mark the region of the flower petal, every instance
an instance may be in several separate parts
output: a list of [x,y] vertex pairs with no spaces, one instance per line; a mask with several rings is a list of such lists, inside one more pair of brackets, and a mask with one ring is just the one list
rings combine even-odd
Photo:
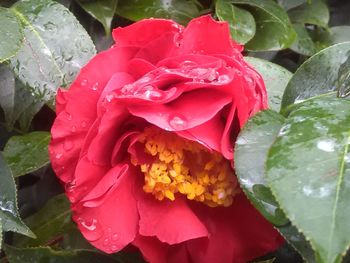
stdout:
[[208,263],[217,262],[217,256],[220,255],[221,262],[227,262],[244,263],[263,255],[273,251],[283,244],[284,240],[279,234],[258,212],[249,202],[243,194],[236,196],[233,205],[228,208],[217,208],[213,209],[198,205],[193,208],[206,225],[210,234],[209,239],[201,238],[203,239],[192,240],[188,242],[188,248],[194,263]]
[[119,27],[113,30],[112,36],[115,41],[118,47],[129,46],[143,47],[155,39],[169,32],[180,32],[183,27],[175,22],[171,20],[159,19],[154,19],[145,19],[132,24],[128,26],[123,28]]
[[208,235],[207,229],[188,206],[186,201],[182,198],[177,197],[174,201],[164,200],[160,201],[155,199],[151,194],[141,193],[141,195],[138,199],[138,207],[140,218],[139,226],[140,228],[139,233],[144,236],[156,236],[161,242],[165,242],[169,244],[177,244],[181,242],[200,237],[203,237]]
[[[149,106],[141,105],[133,105],[128,107],[131,114],[145,119],[149,122],[165,130],[172,131],[178,131],[190,129],[204,123],[212,118],[226,105],[232,100],[226,94],[207,89],[202,89],[182,94],[178,99],[167,104],[157,104]],[[203,105],[205,105],[205,111],[202,109]]]

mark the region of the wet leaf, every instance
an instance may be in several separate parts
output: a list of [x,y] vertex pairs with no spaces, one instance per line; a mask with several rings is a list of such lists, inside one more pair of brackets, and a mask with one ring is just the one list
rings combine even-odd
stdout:
[[0,217],[0,251],[2,248],[3,235],[2,230],[2,220]]
[[232,5],[231,0],[217,0],[215,8],[216,14],[219,20],[228,22],[230,26],[230,30],[232,39],[233,39],[239,43],[244,44],[250,40],[255,35],[256,27],[254,17],[247,11],[236,6]]
[[66,7],[56,2],[48,0],[41,0],[25,1],[23,0],[16,3],[11,9],[21,22],[23,27],[24,39],[24,43],[19,52],[10,61],[10,65],[17,76],[30,90],[36,97],[43,101],[52,103],[56,92],[57,88],[61,86],[67,86],[75,77],[77,73],[95,53],[95,48],[90,38],[84,29]]
[[269,147],[271,146],[284,122],[284,118],[279,114],[271,110],[267,110],[258,113],[251,119],[248,122],[237,138],[235,146],[235,170],[241,185],[254,205],[269,221],[275,225],[283,225],[288,223],[288,220],[278,206],[268,187],[267,188],[264,172],[264,167]]
[[116,11],[118,0],[91,0],[87,1],[81,0],[77,0],[77,1],[83,9],[102,24],[105,30],[106,35],[110,34],[111,28],[111,23]]
[[172,19],[181,24],[186,24],[192,19],[199,16],[199,10],[198,6],[195,1],[185,0],[175,0],[171,1],[167,0],[118,0],[117,14],[128,19],[135,21],[143,19],[152,17]]
[[321,51],[307,60],[300,66],[291,79],[288,84],[283,95],[282,102],[282,110],[286,108],[288,105],[302,101],[309,98],[334,91],[337,89],[338,72],[341,64],[342,64],[346,61],[350,54],[350,41],[332,46]]
[[341,97],[346,97],[350,95],[350,55],[345,62],[341,64],[338,73],[338,78],[337,82],[338,96]]
[[16,80],[14,75],[9,68],[4,65],[0,65],[0,105],[4,112],[5,118],[6,126],[8,130],[12,130],[14,126],[16,121],[19,121],[20,126],[23,131],[27,131],[32,120],[35,114],[40,110],[43,105],[41,101],[37,100],[19,80]]
[[312,39],[308,33],[307,29],[306,29],[304,24],[294,24],[293,27],[294,29],[297,34],[297,38],[296,40],[290,48],[292,50],[300,54],[307,56],[312,56],[316,51],[316,49]]
[[22,45],[23,37],[21,26],[17,18],[10,10],[6,8],[0,7],[0,26],[1,24],[0,31],[0,63],[5,61],[14,56],[18,52]]
[[50,140],[50,132],[45,132],[37,131],[21,136],[12,136],[5,146],[3,154],[9,166],[12,171],[14,178],[34,171],[48,164],[49,163],[48,148],[48,144]]
[[14,241],[14,245],[18,247],[41,246],[45,245],[50,241],[58,238],[67,232],[75,227],[71,219],[71,213],[70,204],[65,195],[61,194],[51,199],[46,203],[44,207],[35,214],[25,219],[24,221],[31,229],[37,237],[36,239],[32,239],[24,237],[16,236]]
[[350,118],[350,100],[324,96],[306,101],[298,105],[289,115],[280,131],[278,136],[270,149],[266,163],[266,178],[276,199],[287,216],[298,229],[304,234],[311,244],[315,251],[316,259],[319,262],[336,263],[340,262],[350,243],[350,212],[348,208],[350,204],[350,168],[349,164]]
[[1,192],[0,199],[0,218],[2,226],[3,231],[11,231],[15,232],[31,237],[36,237],[31,231],[22,221],[20,217],[18,212],[17,201],[16,188],[15,183],[10,170],[1,152],[0,153],[0,194]]
[[315,42],[316,43],[319,50],[323,49],[329,46],[336,44],[350,41],[350,26],[334,26],[336,27],[332,27],[327,30],[319,28],[318,29],[313,31],[313,33],[312,37]]
[[289,10],[290,9],[298,6],[311,0],[277,0],[278,4],[280,4],[285,10]]
[[265,60],[253,57],[245,57],[245,60],[255,68],[262,76],[267,90],[269,106],[272,110],[279,111],[284,90],[293,74],[286,69],[278,65]]
[[246,8],[253,14],[256,24],[256,33],[252,40],[251,40],[246,44],[246,48],[250,50],[262,51],[271,50],[278,50],[287,48],[294,42],[296,35],[290,22],[287,14],[282,7],[272,0],[232,0],[233,3],[241,5]]
[[90,250],[54,250],[49,247],[27,248],[17,248],[5,245],[4,249],[9,263],[21,263],[25,262],[46,263],[94,263],[98,262],[109,263],[123,263],[122,261],[115,259],[111,256],[94,251]]
[[313,0],[298,6],[288,11],[288,14],[292,22],[296,23],[309,24],[317,25],[323,27],[328,27],[329,17],[330,17],[329,12],[329,10],[325,1],[321,0]]

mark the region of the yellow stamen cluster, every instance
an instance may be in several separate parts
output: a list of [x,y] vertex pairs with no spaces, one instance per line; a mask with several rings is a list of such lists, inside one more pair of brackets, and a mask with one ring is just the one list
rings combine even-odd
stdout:
[[152,127],[153,128],[146,128],[138,141],[144,145],[145,153],[155,158],[151,163],[139,163],[135,159],[133,163],[140,166],[141,171],[145,174],[145,184],[142,189],[148,193],[152,193],[156,199],[161,200],[165,198],[175,201],[175,194],[180,193],[187,196],[188,199],[202,202],[210,207],[223,206],[227,207],[231,205],[233,201],[233,196],[238,192],[237,181],[230,167],[230,162],[223,158],[221,154],[215,152],[211,152],[203,146],[198,143],[183,139],[175,134]]

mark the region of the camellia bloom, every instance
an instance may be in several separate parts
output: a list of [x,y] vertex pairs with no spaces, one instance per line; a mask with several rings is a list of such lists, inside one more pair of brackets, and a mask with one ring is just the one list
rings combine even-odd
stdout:
[[267,107],[265,87],[260,75],[245,62],[241,54],[242,47],[231,40],[227,23],[214,21],[209,15],[192,20],[186,28],[170,20],[156,19],[147,19],[113,31],[115,45],[110,49],[95,56],[81,71],[69,90],[60,89],[56,97],[57,117],[52,128],[52,139],[49,149],[54,170],[65,186],[66,193],[72,204],[73,219],[86,239],[93,245],[104,252],[113,253],[119,251],[129,244],[138,247],[147,261],[154,263],[173,262],[245,262],[275,249],[284,241],[273,228],[250,204],[240,190],[231,165],[233,157],[233,141],[248,118],[258,111]]

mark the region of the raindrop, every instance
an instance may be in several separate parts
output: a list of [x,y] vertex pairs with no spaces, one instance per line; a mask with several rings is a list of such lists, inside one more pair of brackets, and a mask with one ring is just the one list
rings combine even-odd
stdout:
[[98,219],[86,220],[78,219],[78,223],[87,231],[83,231],[83,233],[85,237],[88,241],[95,241],[100,238],[103,234],[103,232],[97,220]]
[[76,126],[72,126],[71,128],[71,132],[74,133],[75,133],[77,129]]
[[62,158],[63,154],[64,153],[57,153],[55,156],[56,159],[58,160]]
[[67,120],[71,121],[72,119],[72,115],[70,114],[67,115]]
[[288,124],[284,126],[280,129],[280,130],[278,134],[278,136],[282,136],[288,133],[291,126],[292,125]]
[[112,235],[112,240],[115,241],[119,239],[119,235],[116,233]]
[[171,127],[176,130],[179,130],[183,129],[187,127],[187,121],[185,117],[180,115],[171,115],[169,118],[168,122]]
[[143,83],[146,83],[152,80],[152,78],[148,76],[145,76],[136,81],[141,84]]
[[108,102],[111,102],[113,100],[114,96],[113,94],[108,94],[110,95],[106,95],[106,97],[105,97]]
[[93,92],[94,91],[98,90],[99,83],[97,81],[92,87]]
[[224,84],[229,82],[230,81],[230,77],[228,75],[224,74],[222,76],[221,74],[218,78],[218,82]]
[[82,121],[81,123],[81,127],[84,128],[88,127],[87,126],[87,122],[86,121]]
[[86,86],[88,84],[88,80],[87,79],[83,79],[80,84],[82,85],[80,86]]
[[69,151],[73,148],[74,144],[73,146],[73,142],[67,139],[66,138],[63,144],[63,146],[64,150]]
[[104,247],[105,246],[108,246],[109,244],[109,240],[107,237],[103,242]]
[[116,251],[117,250],[117,246],[116,245],[112,245],[111,248],[112,251]]
[[334,140],[322,140],[317,142],[317,147],[321,150],[327,152],[334,152],[335,148],[335,144]]

